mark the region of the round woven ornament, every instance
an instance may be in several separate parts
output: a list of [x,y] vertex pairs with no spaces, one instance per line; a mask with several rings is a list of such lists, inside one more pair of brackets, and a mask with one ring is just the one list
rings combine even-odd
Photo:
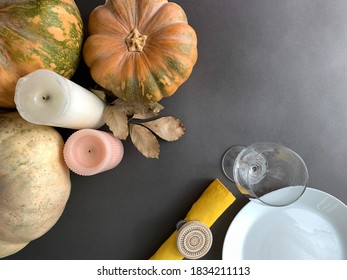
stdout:
[[176,244],[178,249],[182,256],[188,259],[198,259],[206,255],[210,249],[212,244],[213,239],[212,234],[210,230],[207,226],[200,222],[196,221],[185,222],[177,231]]

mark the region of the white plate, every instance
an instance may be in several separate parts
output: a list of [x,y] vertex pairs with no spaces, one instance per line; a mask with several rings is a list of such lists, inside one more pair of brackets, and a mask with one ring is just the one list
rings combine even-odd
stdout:
[[347,206],[331,195],[321,191],[308,187],[302,197],[294,203],[285,207],[273,207],[265,206],[255,202],[249,202],[236,216],[232,222],[226,234],[223,246],[222,259],[264,259],[268,260],[273,259],[279,260],[288,259],[292,260],[305,259],[347,259]]

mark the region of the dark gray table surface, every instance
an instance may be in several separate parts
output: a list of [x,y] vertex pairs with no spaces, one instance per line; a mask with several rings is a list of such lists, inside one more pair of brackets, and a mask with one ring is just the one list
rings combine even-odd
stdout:
[[[300,154],[307,164],[310,177],[310,186],[328,192],[347,204],[347,139],[347,2],[343,0],[217,0],[174,1],[186,10],[190,25],[197,31],[199,58],[191,76],[173,96],[160,102],[165,108],[162,115],[173,115],[181,119],[186,128],[186,133],[180,140],[170,143],[161,141],[160,159],[146,159],[138,152],[129,139],[124,142],[125,154],[121,164],[113,170],[90,177],[82,177],[71,173],[72,193],[62,217],[50,231],[8,259],[148,259],[175,229],[176,222],[183,218],[194,202],[215,178],[219,178],[238,198],[211,228],[214,236],[214,244],[204,259],[221,259],[223,242],[228,227],[239,210],[248,202],[224,176],[221,169],[221,159],[224,152],[230,145],[267,141],[282,143]],[[86,88],[94,85],[89,75],[89,71],[82,61],[73,80]],[[76,0],[86,24],[89,13],[105,0],[86,1]],[[62,130],[62,136],[67,137],[71,131]]]

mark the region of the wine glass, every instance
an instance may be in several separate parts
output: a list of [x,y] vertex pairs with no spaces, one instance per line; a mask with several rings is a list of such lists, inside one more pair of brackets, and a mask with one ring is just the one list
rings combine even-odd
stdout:
[[224,173],[230,180],[236,184],[241,193],[245,195],[251,200],[272,206],[285,206],[291,204],[301,197],[305,190],[308,182],[308,173],[306,165],[302,159],[297,153],[286,147],[280,144],[268,142],[260,142],[247,146],[233,146],[223,155],[222,164],[222,168]]

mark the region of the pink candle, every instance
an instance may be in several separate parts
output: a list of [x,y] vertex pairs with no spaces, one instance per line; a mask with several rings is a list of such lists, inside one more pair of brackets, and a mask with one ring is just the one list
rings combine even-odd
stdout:
[[94,175],[111,169],[117,166],[123,158],[124,149],[121,141],[110,133],[93,129],[81,129],[70,136],[67,140],[64,147],[64,158],[69,168],[77,174],[85,176]]

